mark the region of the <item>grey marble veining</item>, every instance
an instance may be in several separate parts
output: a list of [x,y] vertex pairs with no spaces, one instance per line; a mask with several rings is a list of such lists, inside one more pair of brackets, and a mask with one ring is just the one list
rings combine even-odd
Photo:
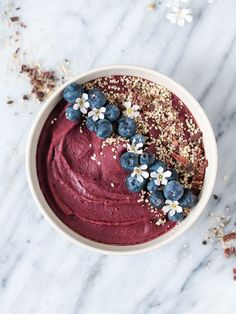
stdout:
[[[0,8],[0,148],[0,314],[28,313],[47,314],[91,314],[95,313],[124,314],[163,314],[236,313],[236,284],[232,278],[232,269],[236,264],[236,259],[225,260],[222,250],[215,250],[212,245],[203,246],[201,242],[207,229],[215,223],[209,212],[222,213],[227,204],[231,209],[231,216],[236,218],[236,198],[235,194],[236,176],[235,160],[236,114],[236,37],[235,0],[224,0],[208,6],[207,0],[192,1],[194,21],[182,28],[169,24],[166,18],[165,0],[153,11],[146,10],[148,0],[126,0],[122,1],[108,0],[60,0],[56,1],[36,0],[9,1],[1,0]],[[34,118],[42,105],[31,98],[28,102],[22,101],[22,95],[29,93],[31,87],[25,77],[18,72],[22,63],[40,63],[46,68],[59,70],[67,57],[69,61],[70,76],[100,65],[119,63],[143,65],[157,70],[172,77],[188,89],[201,103],[208,115],[216,134],[219,152],[219,168],[215,191],[219,196],[218,200],[211,199],[206,209],[192,228],[174,242],[162,248],[143,255],[124,257],[105,256],[87,251],[72,244],[55,232],[43,218],[33,202],[27,185],[25,173],[25,150],[28,133]],[[9,23],[9,16],[17,16],[28,26],[24,29],[16,23]],[[15,31],[20,31],[18,42],[14,40]],[[19,46],[20,50],[17,59],[12,56]],[[7,99],[12,99],[14,104],[7,104]]]

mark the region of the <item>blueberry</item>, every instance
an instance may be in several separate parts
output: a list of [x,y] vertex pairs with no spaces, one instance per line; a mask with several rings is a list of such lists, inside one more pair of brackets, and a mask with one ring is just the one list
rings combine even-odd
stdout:
[[127,176],[126,180],[126,184],[129,191],[134,192],[139,192],[145,188],[147,180],[145,179],[141,182],[140,183],[137,179],[137,176],[132,177],[131,174]]
[[148,152],[144,152],[140,157],[140,164],[145,164],[149,166],[153,164],[155,160],[155,155]]
[[156,191],[152,193],[151,192],[150,199],[149,197],[150,202],[153,207],[161,209],[165,204],[165,198],[162,191]]
[[95,131],[98,137],[105,139],[106,138],[110,137],[113,131],[113,128],[111,122],[105,119],[101,120],[98,120],[96,123],[95,127]]
[[96,123],[92,118],[93,117],[87,117],[86,122],[86,127],[91,131],[95,131],[95,127]]
[[156,185],[154,181],[155,181],[155,179],[151,179],[148,183],[147,186],[147,190],[152,193],[152,192],[157,191],[160,187],[157,185]]
[[168,179],[168,181],[171,181],[176,180],[174,181],[178,180],[178,172],[174,169],[168,169],[171,171],[171,175]]
[[196,206],[197,201],[197,197],[191,189],[185,189],[183,195],[179,201],[180,206],[184,208],[192,208],[195,204]]
[[83,94],[84,90],[84,88],[82,86],[75,83],[72,83],[65,88],[63,92],[63,98],[68,102],[74,104],[77,98],[82,96],[81,95]]
[[172,217],[169,212],[168,215],[168,220],[175,222],[179,222],[183,220],[184,219],[184,215],[183,212],[179,213],[176,212]]
[[165,163],[159,160],[157,160],[149,167],[151,168],[149,168],[151,172],[155,172],[157,171],[159,167],[161,167],[165,170],[163,171],[166,171],[167,167]]
[[90,89],[88,93],[88,101],[92,109],[95,108],[99,109],[99,108],[103,107],[106,101],[106,98],[104,94],[101,90],[97,89]]
[[66,118],[71,121],[78,121],[80,119],[81,115],[81,114],[80,110],[77,110],[73,109],[73,105],[71,105],[67,107],[65,113]]
[[123,117],[118,120],[118,132],[121,136],[125,138],[129,138],[133,136],[135,134],[136,130],[136,124],[134,120],[128,117]]
[[117,106],[112,104],[108,104],[106,107],[105,118],[110,121],[113,122],[117,120],[118,120],[118,119],[120,115],[120,110]]
[[174,201],[177,201],[183,196],[184,190],[181,184],[177,181],[171,181],[169,182],[168,182],[164,189],[164,195],[166,199]]
[[123,169],[127,171],[131,171],[135,168],[134,167],[138,166],[138,161],[139,163],[138,156],[138,155],[134,153],[129,152],[125,152],[121,157],[120,159],[120,163]]
[[144,146],[145,142],[145,137],[143,135],[139,134],[135,134],[135,135],[131,137],[131,143],[138,144],[138,143],[142,143]]

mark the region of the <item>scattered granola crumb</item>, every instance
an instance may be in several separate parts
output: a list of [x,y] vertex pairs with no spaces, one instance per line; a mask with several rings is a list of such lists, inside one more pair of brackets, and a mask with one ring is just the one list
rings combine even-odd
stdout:
[[[219,215],[214,214],[216,215],[211,215],[216,221],[217,222],[215,226],[211,227],[208,231],[206,236],[202,243],[204,245],[211,243],[214,245],[214,249],[217,250],[219,245],[223,250],[225,258],[230,259],[228,258],[235,257],[236,257],[236,247],[232,244],[234,243],[232,242],[236,240],[236,231],[226,232],[226,227],[228,230],[228,225],[229,225],[232,219],[229,215],[225,216],[224,214],[219,216]],[[233,269],[234,276],[233,280],[236,280],[236,268]],[[229,211],[229,207],[228,204],[225,208],[225,210]]]
[[157,7],[156,3],[152,2],[154,3],[150,3],[147,5],[147,9],[148,11],[152,11],[156,10],[156,6]]
[[19,17],[17,16],[12,16],[14,17],[10,17],[11,22],[14,22],[19,21]]
[[28,95],[24,94],[26,95],[23,95],[22,99],[23,97],[23,100],[29,100],[29,99]]
[[18,47],[15,52],[14,55],[17,55],[19,53],[20,49],[19,47]]
[[45,71],[40,68],[38,64],[32,67],[23,64],[21,68],[21,72],[19,73],[25,73],[30,78],[30,82],[32,86],[32,88],[31,93],[41,102],[53,91],[56,86],[57,79],[55,75],[54,71]]

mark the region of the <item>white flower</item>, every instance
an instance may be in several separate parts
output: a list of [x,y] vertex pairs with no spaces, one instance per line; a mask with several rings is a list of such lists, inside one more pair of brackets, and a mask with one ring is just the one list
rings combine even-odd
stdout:
[[184,26],[186,22],[192,22],[193,17],[192,16],[192,11],[189,9],[181,8],[177,7],[173,7],[170,14],[169,12],[166,16],[170,23],[175,24],[176,24],[181,27],[183,27]]
[[168,181],[169,180],[165,179],[171,176],[171,171],[165,171],[165,173],[163,167],[160,166],[157,170],[157,172],[151,172],[150,176],[155,179],[154,181],[156,185],[160,186],[162,183],[162,185],[166,185]]
[[165,204],[168,204],[166,205],[162,208],[162,209],[165,214],[169,213],[170,216],[174,216],[176,212],[177,213],[181,213],[183,210],[181,206],[179,206],[179,202],[177,201],[166,200]]
[[93,120],[96,121],[100,119],[104,119],[104,113],[106,110],[106,108],[104,107],[102,107],[98,109],[97,108],[93,108],[88,114],[88,117],[92,117]]
[[88,113],[87,112],[87,108],[89,108],[89,105],[90,107],[88,100],[87,102],[88,98],[88,94],[84,93],[83,92],[82,97],[77,98],[74,105],[73,104],[73,109],[76,110],[80,109],[80,111],[84,114]]
[[143,178],[147,179],[149,177],[149,173],[147,171],[143,171],[149,167],[146,165],[142,165],[139,167],[134,167],[134,171],[131,174],[132,177],[137,176],[137,180],[140,182],[143,182],[144,179]]
[[133,140],[132,144],[127,144],[127,151],[130,152],[137,154],[142,154],[143,152],[143,148],[142,150],[143,144],[144,143],[137,143],[134,141]]
[[123,106],[127,109],[123,111],[123,113],[124,115],[129,117],[130,118],[135,118],[139,116],[139,106],[137,105],[132,105],[130,101],[127,101],[123,103]]

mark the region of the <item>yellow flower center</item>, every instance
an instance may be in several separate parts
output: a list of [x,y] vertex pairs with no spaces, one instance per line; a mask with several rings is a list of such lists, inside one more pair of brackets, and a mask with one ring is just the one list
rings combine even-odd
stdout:
[[163,179],[163,175],[161,174],[158,175],[159,180],[162,180]]
[[129,115],[133,113],[133,112],[132,108],[128,108],[127,111],[128,116]]

